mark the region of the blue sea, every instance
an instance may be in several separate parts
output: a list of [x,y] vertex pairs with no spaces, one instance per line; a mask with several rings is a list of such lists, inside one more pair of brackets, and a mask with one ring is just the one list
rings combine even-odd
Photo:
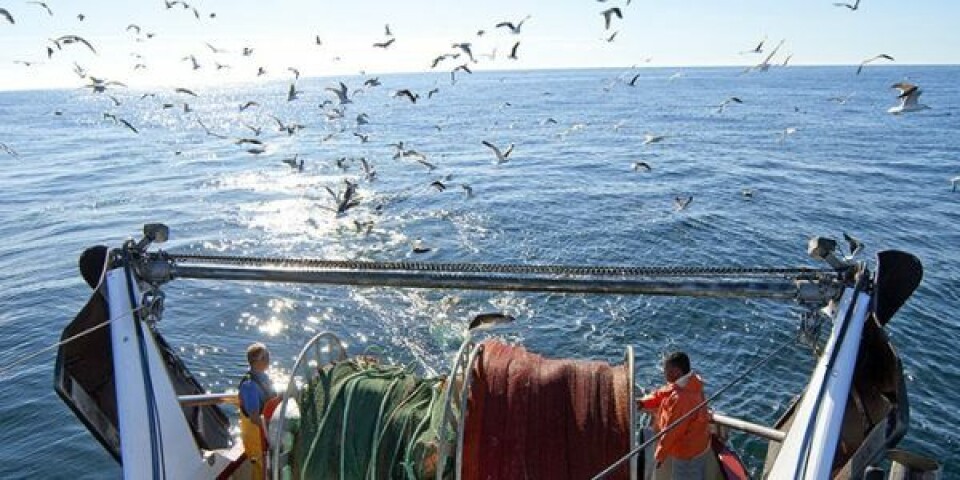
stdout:
[[[19,155],[0,155],[0,478],[117,478],[121,470],[52,391],[53,345],[90,293],[75,267],[82,249],[95,244],[118,246],[150,221],[168,224],[172,238],[161,248],[177,252],[353,259],[532,264],[742,266],[822,266],[805,256],[809,236],[852,234],[867,244],[861,258],[871,262],[877,250],[900,249],[916,254],[926,267],[923,284],[887,328],[907,373],[912,424],[903,446],[944,462],[946,478],[960,476],[960,364],[956,355],[960,329],[960,192],[951,192],[950,179],[960,174],[960,67],[870,67],[857,77],[853,67],[790,67],[746,74],[735,68],[482,72],[459,76],[454,86],[447,74],[381,75],[382,86],[362,86],[367,77],[309,78],[299,81],[300,99],[288,102],[286,81],[199,89],[195,97],[164,89],[67,90],[0,93],[0,140]],[[232,389],[243,370],[245,345],[262,340],[273,350],[276,372],[289,368],[302,343],[318,331],[333,331],[355,352],[376,351],[388,360],[444,372],[470,318],[479,312],[504,311],[518,319],[498,332],[543,354],[621,362],[627,345],[637,350],[637,384],[650,389],[662,381],[657,363],[664,352],[683,348],[714,392],[796,332],[800,310],[793,304],[762,300],[536,294],[290,285],[178,280],[166,285],[167,308],[159,329],[211,391]],[[803,387],[816,359],[809,347],[797,343],[717,399],[715,410],[761,423],[773,423]],[[891,84],[905,79],[921,85],[929,110],[901,116],[885,113],[897,100]],[[358,183],[359,205],[337,216],[327,189],[342,190],[345,178]],[[762,466],[766,443],[735,433],[732,440],[756,474]],[[324,89],[342,81],[355,93],[342,118],[328,118],[335,96]],[[245,124],[261,130],[266,152],[254,156],[232,140],[255,135]],[[411,157],[394,158],[398,142],[425,155],[433,170]],[[279,131],[272,117],[305,126],[294,135]],[[484,140],[514,152],[500,165]],[[417,103],[391,95],[402,88],[421,94]],[[377,171],[373,182],[363,178],[361,156]],[[305,162],[302,173],[281,161],[296,155]],[[674,209],[676,196],[693,196],[686,210]],[[129,122],[139,134],[103,116],[105,111]],[[645,134],[666,135],[663,141],[644,145]],[[719,112],[717,106],[733,95],[740,99]],[[651,171],[634,171],[635,162],[647,162]],[[260,103],[241,112],[239,106],[249,100]],[[362,112],[370,124],[356,125]],[[414,254],[414,244],[431,250]]]

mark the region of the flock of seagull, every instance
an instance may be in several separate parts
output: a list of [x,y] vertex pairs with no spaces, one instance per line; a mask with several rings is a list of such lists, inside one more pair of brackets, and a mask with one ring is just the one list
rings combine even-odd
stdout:
[[[345,131],[349,105],[353,103],[352,97],[365,89],[373,89],[383,86],[378,77],[365,78],[362,87],[352,88],[343,82],[325,89],[332,97],[324,100],[319,106],[327,122],[341,122],[339,130],[324,137],[324,142]],[[470,75],[480,62],[477,58],[496,59],[497,51],[475,54],[473,41],[460,41],[451,44],[448,50],[437,55],[428,63],[431,70],[449,62],[450,85],[457,84],[457,75]],[[266,142],[260,139],[263,127],[242,122],[253,136],[238,138],[215,131],[197,117],[196,124],[209,136],[233,142],[250,155],[260,155],[269,151]],[[344,178],[342,188],[338,191],[325,187],[332,200],[332,206],[321,206],[340,216],[361,204],[357,182]],[[126,87],[123,82],[94,76],[74,61],[74,73],[89,83],[82,86],[94,94],[104,94],[117,107],[122,101],[109,92]],[[918,101],[922,91],[917,85],[907,82],[897,82],[890,87],[899,90],[899,104],[887,110],[892,114],[901,114],[929,109]],[[496,23],[492,29],[512,38],[507,60],[517,60],[520,50],[522,29],[531,15],[518,20],[506,20]],[[613,28],[624,18],[624,9],[631,4],[626,0],[624,5],[606,8],[600,11],[605,42],[614,42],[619,31]],[[96,55],[97,51],[92,43],[77,35],[62,35],[50,41],[46,48],[47,57],[51,58],[72,46],[83,46]],[[772,65],[772,60],[784,45],[785,39],[767,51],[765,38],[741,54],[766,54],[758,65],[746,69],[743,73],[767,71]],[[427,157],[401,141],[393,144],[394,160],[413,160],[432,172],[436,167]],[[163,109],[182,109],[184,113],[193,112],[188,99],[198,97],[197,93],[183,86],[172,89],[175,100],[161,103]],[[336,160],[336,166],[345,171],[353,164],[359,163],[366,181],[371,182],[377,177],[375,167],[364,157],[356,158],[342,157]],[[490,150],[497,165],[508,163],[517,145],[499,146],[487,139],[479,143]],[[423,94],[408,88],[398,88],[390,96],[412,103],[430,99],[441,90],[437,87]],[[267,114],[276,125],[277,131],[288,136],[295,135],[306,126]],[[303,92],[296,86],[301,74],[298,68],[288,67],[293,79],[286,90],[286,102],[299,101]],[[371,136],[359,128],[370,123],[369,114],[362,112],[356,114],[352,123],[357,127],[352,135],[362,143],[367,143]],[[372,48],[388,50],[398,41],[389,24],[384,26],[383,37],[371,43]],[[167,11],[178,7],[192,13],[197,18],[217,18],[215,13],[202,14],[187,2],[163,0]],[[103,112],[103,118],[138,135],[142,132],[133,123],[111,112]],[[135,24],[129,24],[124,31],[134,33],[136,42],[148,41],[156,35]],[[229,64],[220,62],[226,50],[205,42],[205,46],[218,59],[213,63],[216,70],[232,68]],[[866,66],[877,61],[895,61],[893,56],[883,53],[863,60],[855,70],[859,76]],[[298,154],[280,160],[294,170],[302,173],[306,161]],[[722,114],[733,105],[745,103],[738,97],[729,97],[716,106],[715,113]],[[673,207],[678,211],[689,208],[694,196],[676,196]],[[641,146],[652,145],[668,139],[667,135],[646,134]],[[0,23],[16,24],[16,20],[9,10],[0,7]],[[204,67],[193,53],[182,58],[194,71]],[[429,183],[429,187],[441,192],[448,188],[449,177]],[[648,162],[633,162],[633,171],[649,172],[654,169]],[[238,105],[239,112],[260,108],[260,103],[251,100]],[[853,3],[833,3],[838,7],[856,11],[860,8],[860,0]],[[13,147],[0,142],[0,151],[15,157],[20,155]],[[630,87],[636,87],[640,73],[620,81]],[[49,15],[55,14],[46,3],[28,0]],[[796,128],[790,127],[781,132],[780,143],[796,132]],[[239,54],[243,57],[253,57],[255,49],[246,45]],[[133,53],[138,61],[133,70],[146,69],[142,56]],[[467,198],[473,195],[473,188],[465,183],[460,185]],[[960,180],[960,176],[951,179],[952,189],[956,191]],[[489,35],[485,28],[475,32],[476,38]],[[18,60],[14,62],[29,67],[37,62]],[[313,41],[318,48],[324,44],[318,34]],[[255,73],[258,78],[267,71],[261,65]],[[742,192],[744,197],[751,198],[754,192],[747,189]],[[780,65],[785,67],[793,56],[787,55]],[[156,97],[157,93],[144,93],[140,98]],[[77,19],[82,22],[86,15],[78,14]],[[849,97],[835,99],[844,104]],[[543,123],[558,123],[553,118]]]

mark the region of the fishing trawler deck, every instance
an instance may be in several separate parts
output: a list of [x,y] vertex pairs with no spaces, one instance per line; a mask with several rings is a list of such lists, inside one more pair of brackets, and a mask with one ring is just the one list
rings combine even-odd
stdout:
[[[810,256],[826,262],[829,268],[674,268],[531,266],[475,264],[388,263],[186,255],[148,249],[169,237],[165,225],[146,225],[143,239],[101,252],[94,276],[84,273],[95,293],[76,319],[65,328],[56,368],[56,390],[102,445],[123,465],[124,478],[240,478],[247,474],[241,448],[230,432],[231,421],[220,406],[236,399],[231,393],[208,393],[154,327],[164,313],[163,283],[185,278],[370,286],[743,298],[767,298],[795,302],[807,310],[791,343],[811,339],[818,359],[806,388],[774,425],[766,426],[715,412],[710,478],[749,478],[745,467],[725,441],[730,428],[768,440],[765,478],[856,478],[888,474],[878,468],[890,457],[889,479],[917,473],[936,475],[937,463],[892,450],[907,431],[909,416],[902,366],[883,329],[921,281],[922,267],[914,256],[893,249],[879,253],[875,274],[862,262],[837,257],[834,241],[817,237],[809,243]],[[304,347],[297,360],[269,432],[271,478],[561,478],[660,478],[647,458],[661,432],[644,431],[636,405],[632,349],[627,346],[622,365],[575,359],[549,359],[496,339],[497,330],[509,328],[510,316],[495,314],[475,317],[446,375],[426,378],[360,353],[351,355],[333,334],[319,334]],[[777,353],[782,346],[763,353],[756,364],[712,393],[712,401]],[[825,341],[817,341],[817,334],[828,322],[832,325]]]

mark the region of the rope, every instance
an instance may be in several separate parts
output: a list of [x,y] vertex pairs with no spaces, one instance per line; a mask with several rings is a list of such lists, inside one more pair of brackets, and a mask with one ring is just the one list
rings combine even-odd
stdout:
[[712,401],[717,398],[727,390],[745,378],[751,373],[788,346],[795,342],[795,338],[790,338],[789,341],[783,343],[724,386],[708,398],[697,405],[685,414],[640,445],[636,447],[624,456],[593,477],[592,480],[600,480],[605,478],[647,447],[678,426],[688,418]]
[[[0,381],[4,380],[7,373],[30,360],[52,350],[58,349],[62,346],[79,339],[108,325],[115,319],[111,319],[96,325],[67,338],[48,346],[27,354],[16,360],[7,363],[6,359],[3,360],[4,366],[0,367]],[[109,263],[109,255],[108,253],[102,266],[97,285],[92,290],[97,293],[104,282]],[[137,307],[124,314],[121,318],[126,318],[127,315],[132,315],[143,307]],[[11,354],[8,358],[9,359],[18,354]]]

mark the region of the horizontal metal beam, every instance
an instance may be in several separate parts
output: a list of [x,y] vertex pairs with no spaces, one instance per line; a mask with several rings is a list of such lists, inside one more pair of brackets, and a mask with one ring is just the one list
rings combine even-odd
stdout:
[[619,275],[555,275],[477,272],[439,272],[398,270],[311,268],[280,266],[196,264],[154,261],[143,264],[140,273],[147,281],[161,283],[175,278],[298,283],[357,286],[366,287],[394,287],[536,292],[659,295],[701,297],[748,297],[822,302],[834,296],[834,289],[825,287],[815,280],[799,280],[787,278],[670,278],[630,277]]
[[238,393],[206,393],[208,394],[184,395],[178,396],[178,400],[182,407],[187,407],[226,404],[238,404]]
[[782,443],[786,436],[786,432],[781,431],[774,428],[769,427],[744,420],[714,413],[712,416],[712,422],[732,429],[755,435],[768,440]]

